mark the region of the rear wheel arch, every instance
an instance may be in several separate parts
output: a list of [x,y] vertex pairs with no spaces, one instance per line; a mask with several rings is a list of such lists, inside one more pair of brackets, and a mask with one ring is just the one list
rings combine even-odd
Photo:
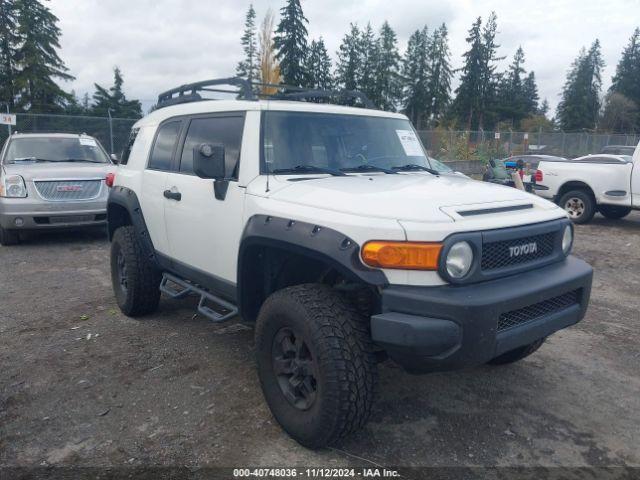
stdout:
[[149,257],[156,267],[158,267],[157,258],[152,240],[149,234],[139,200],[135,192],[127,187],[117,186],[111,189],[107,204],[107,217],[109,240],[111,241],[115,232],[118,228],[131,225],[134,229],[144,253]]
[[595,203],[595,194],[593,190],[587,183],[580,181],[568,181],[562,185],[558,191],[557,198],[559,202],[563,195],[570,191],[575,190],[581,190],[586,192],[592,197]]
[[115,232],[118,228],[132,224],[131,216],[128,210],[123,206],[117,203],[109,203],[107,209],[108,227],[108,231],[109,239],[112,240]]

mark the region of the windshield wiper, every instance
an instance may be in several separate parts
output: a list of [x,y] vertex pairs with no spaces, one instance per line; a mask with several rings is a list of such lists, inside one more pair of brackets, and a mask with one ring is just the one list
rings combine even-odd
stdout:
[[371,171],[369,172],[377,171],[382,172],[386,174],[397,174],[397,171],[394,170],[367,164],[362,164],[355,167],[350,167],[340,168],[340,171],[345,172],[358,172]]
[[400,166],[396,166],[392,167],[393,170],[402,171],[409,171],[418,170],[425,171],[434,175],[441,175],[439,174],[441,173],[436,170],[417,164],[405,164],[407,165]]
[[271,173],[275,174],[298,173],[324,173],[329,174],[333,176],[346,176],[346,174],[338,170],[318,166],[310,165],[298,165],[294,167],[288,168],[275,169]]
[[87,159],[73,158],[67,158],[63,160],[59,160],[57,161],[66,162],[77,162],[96,163],[106,163],[104,162],[96,161]]
[[7,163],[32,162],[54,162],[55,160],[41,158],[33,157],[22,157],[20,158],[16,158],[8,161]]

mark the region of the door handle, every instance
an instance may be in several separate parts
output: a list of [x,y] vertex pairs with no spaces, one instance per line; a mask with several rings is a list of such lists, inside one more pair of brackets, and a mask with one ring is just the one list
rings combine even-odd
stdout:
[[163,193],[164,197],[168,199],[171,199],[176,201],[180,201],[181,199],[181,193],[170,190],[165,190]]

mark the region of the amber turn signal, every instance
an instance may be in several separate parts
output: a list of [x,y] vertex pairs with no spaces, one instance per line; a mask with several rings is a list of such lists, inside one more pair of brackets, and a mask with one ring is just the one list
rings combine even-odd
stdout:
[[437,270],[439,255],[443,245],[439,243],[414,242],[368,241],[362,248],[362,258],[365,264],[374,267],[396,269],[425,270]]

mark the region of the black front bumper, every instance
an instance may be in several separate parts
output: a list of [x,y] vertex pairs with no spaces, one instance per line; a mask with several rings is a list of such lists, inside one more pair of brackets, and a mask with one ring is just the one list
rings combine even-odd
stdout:
[[501,354],[539,339],[578,322],[584,317],[589,300],[593,271],[588,264],[570,255],[566,260],[544,267],[500,279],[462,286],[421,287],[417,286],[389,286],[382,291],[382,313],[371,317],[372,339],[385,349],[391,358],[411,372],[425,372],[451,370],[483,364]]

